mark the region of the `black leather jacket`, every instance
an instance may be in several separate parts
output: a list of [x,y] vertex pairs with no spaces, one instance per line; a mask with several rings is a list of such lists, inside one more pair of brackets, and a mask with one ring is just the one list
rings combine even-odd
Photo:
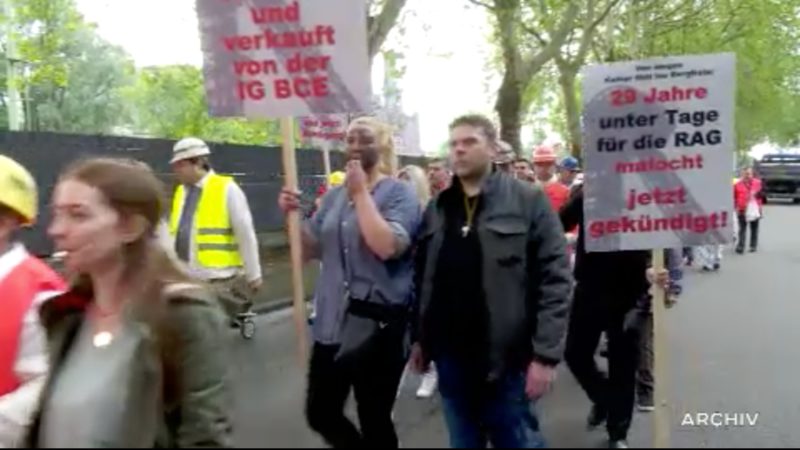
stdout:
[[[569,315],[572,281],[564,231],[544,192],[538,188],[514,179],[504,173],[495,172],[486,181],[481,192],[485,209],[477,218],[475,225],[481,244],[483,256],[483,284],[489,316],[488,324],[490,379],[495,379],[508,370],[520,369],[535,359],[554,366],[562,359]],[[417,249],[416,282],[418,305],[416,321],[415,338],[425,350],[432,348],[426,340],[424,325],[431,300],[437,258],[444,238],[444,211],[438,199],[431,202],[424,215]]]

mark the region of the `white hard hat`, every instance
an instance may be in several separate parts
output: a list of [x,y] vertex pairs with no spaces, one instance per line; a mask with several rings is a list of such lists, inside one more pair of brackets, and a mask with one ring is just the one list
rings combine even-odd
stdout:
[[203,140],[192,137],[188,137],[182,139],[175,144],[173,148],[173,157],[170,164],[183,160],[212,154],[211,153],[209,147]]

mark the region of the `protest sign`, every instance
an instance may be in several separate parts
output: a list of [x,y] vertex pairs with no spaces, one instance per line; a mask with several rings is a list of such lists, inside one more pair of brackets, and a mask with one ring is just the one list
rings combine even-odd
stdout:
[[343,145],[349,120],[348,114],[331,114],[327,115],[307,116],[300,119],[300,128],[302,139],[314,147],[322,149],[324,170],[325,174],[325,182],[330,188],[330,178],[331,170],[330,153],[331,149],[338,145]]
[[585,180],[584,199],[586,247],[589,252],[666,248],[727,243],[732,239],[734,217],[730,169],[734,155],[735,57],[732,53],[673,57],[590,66],[583,71]]
[[294,0],[197,0],[196,4],[204,58],[204,75],[209,111],[212,116],[264,118],[293,117],[323,113],[337,113],[365,110],[369,104],[370,90],[370,75],[367,48],[365,0]]
[[[298,187],[294,137],[296,116],[363,111],[367,108],[370,96],[370,77],[366,27],[367,13],[365,0],[197,0],[196,5],[204,62],[204,79],[209,115],[219,117],[281,118],[282,154],[286,190],[296,191]],[[295,328],[298,340],[298,360],[302,365],[306,362],[307,342],[305,300],[303,289],[301,226],[299,212],[295,210],[286,213],[291,254]]]
[[348,116],[345,114],[332,114],[328,115],[305,116],[299,119],[301,136],[303,140],[315,147],[323,148],[332,144],[343,144],[348,123]]

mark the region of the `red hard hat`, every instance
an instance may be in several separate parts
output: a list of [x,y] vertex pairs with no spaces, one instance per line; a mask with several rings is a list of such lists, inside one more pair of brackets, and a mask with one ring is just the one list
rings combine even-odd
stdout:
[[540,145],[535,147],[533,151],[533,164],[542,163],[555,163],[557,159],[556,153],[552,147],[545,145]]

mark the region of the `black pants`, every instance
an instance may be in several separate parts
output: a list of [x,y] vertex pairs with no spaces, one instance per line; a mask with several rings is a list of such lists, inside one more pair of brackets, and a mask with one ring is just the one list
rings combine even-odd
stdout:
[[[637,365],[639,353],[638,349],[640,330],[630,326],[630,318],[636,314],[636,298],[612,298],[605,292],[591,288],[585,289],[578,284],[575,291],[565,353],[566,362],[571,371],[594,405],[607,414],[607,430],[611,440],[626,439],[633,413]],[[608,340],[608,358],[609,372],[608,376],[599,370],[594,357],[601,334],[605,330]]]
[[760,219],[748,222],[744,214],[738,214],[739,235],[738,238],[737,251],[741,252],[744,250],[746,241],[748,224],[750,228],[750,250],[756,250],[758,245],[759,223]]
[[640,404],[652,404],[654,400],[654,378],[653,369],[654,359],[653,336],[653,318],[652,311],[645,312],[641,333],[639,337],[640,341],[639,350],[640,348],[639,361],[637,371],[636,395]]
[[[391,416],[399,383],[405,364],[402,342],[392,343],[384,347],[384,351],[374,354],[352,367],[334,360],[339,347],[315,343],[309,369],[306,405],[306,417],[310,427],[317,432],[334,448],[398,448],[398,440]],[[344,408],[352,388],[354,392],[361,431],[344,415]]]

